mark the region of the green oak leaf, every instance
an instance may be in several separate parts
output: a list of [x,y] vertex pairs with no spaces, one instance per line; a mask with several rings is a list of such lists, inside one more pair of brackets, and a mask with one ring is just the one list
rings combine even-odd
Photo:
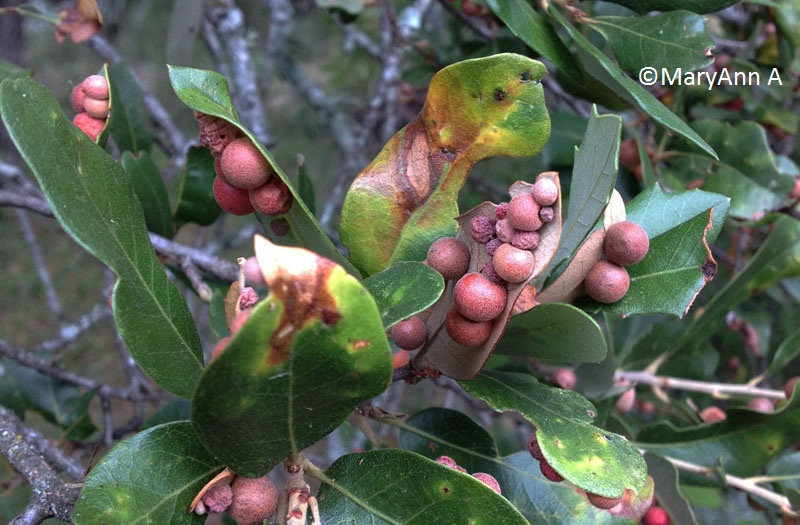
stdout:
[[710,251],[710,245],[716,238],[724,222],[729,202],[724,196],[698,190],[675,194],[666,194],[656,185],[640,194],[627,204],[627,219],[643,226],[650,239],[650,248],[644,260],[627,268],[631,281],[629,291],[622,300],[602,307],[604,311],[617,313],[624,316],[661,313],[682,317],[688,311],[697,295],[716,274],[717,265]]
[[552,62],[559,72],[566,74],[573,82],[580,83],[582,78],[580,70],[567,46],[563,43],[556,32],[543,16],[538,13],[524,0],[487,0],[487,4],[490,8],[516,36],[532,49]]
[[654,11],[688,10],[700,14],[705,14],[718,11],[737,3],[739,0],[608,0],[616,4],[624,6],[641,14],[645,14]]
[[110,95],[110,109],[107,127],[120,150],[136,153],[142,150],[148,151],[152,148],[153,137],[142,120],[141,111],[143,95],[125,62],[115,62],[107,66],[107,73]]
[[160,172],[150,156],[146,151],[142,151],[135,155],[126,150],[122,155],[120,162],[130,178],[131,184],[143,207],[146,226],[152,232],[167,238],[172,238],[174,231],[171,210],[166,188]]
[[423,260],[431,243],[439,237],[455,235],[458,193],[476,162],[494,156],[533,156],[543,148],[550,134],[550,123],[540,82],[546,73],[544,64],[514,53],[493,56],[459,62],[442,69],[432,79],[422,113],[390,139],[379,154],[355,179],[345,197],[340,222],[341,240],[349,249],[351,262],[368,275],[376,273],[396,260]]
[[[312,250],[344,267],[352,274],[360,276],[357,271],[339,252],[302,199],[297,190],[269,152],[250,131],[243,127],[233,106],[230,96],[227,80],[216,72],[183,67],[169,66],[169,75],[172,86],[179,99],[190,108],[205,114],[221,118],[234,125],[253,142],[294,196],[294,202],[289,212],[283,216],[289,224],[292,235],[299,245]],[[269,221],[263,217],[259,214],[259,220]]]
[[703,118],[692,123],[692,127],[707,140],[720,156],[718,161],[693,154],[676,156],[674,161],[668,163],[664,176],[669,179],[676,179],[684,183],[700,177],[703,181],[703,189],[728,196],[731,200],[730,215],[737,218],[748,219],[757,218],[765,213],[779,208],[785,201],[794,184],[794,176],[779,170],[776,160],[770,149],[764,128],[755,122],[745,121],[735,125]]
[[0,363],[0,404],[14,410],[20,418],[24,418],[26,409],[39,414],[47,421],[64,430],[66,439],[79,441],[88,438],[96,429],[91,420],[88,409],[90,401],[95,397],[95,391],[82,391],[71,384],[46,375],[7,359],[3,359]]
[[649,505],[652,489],[646,487],[629,503],[612,512],[601,510],[590,504],[584,495],[569,484],[551,482],[542,475],[537,461],[532,458],[527,450],[504,457],[498,456],[497,447],[489,432],[461,412],[440,408],[429,408],[418,413],[399,425],[401,441],[403,448],[433,459],[445,454],[470,473],[485,472],[495,477],[505,497],[523,514],[530,523],[557,525],[567,522],[578,524],[609,524],[636,523]]
[[590,73],[632,105],[638,108],[648,115],[655,121],[679,136],[696,145],[709,156],[716,158],[714,151],[695,130],[666,107],[638,83],[624,74],[620,68],[577,29],[567,21],[556,6],[551,4],[548,11],[553,17],[565,30],[578,46],[576,50],[584,67]]
[[544,275],[560,265],[572,256],[595,226],[607,205],[616,181],[621,128],[621,118],[615,115],[598,115],[595,106],[593,110],[580,145],[574,152],[573,176],[571,180],[567,210],[557,251]]
[[743,477],[755,475],[780,453],[800,441],[800,396],[794,395],[788,403],[774,413],[768,414],[747,409],[733,408],[727,410],[727,419],[718,423],[679,428],[667,422],[656,423],[642,429],[636,437],[636,445],[652,454],[679,459],[710,468],[720,463],[727,473]]
[[213,165],[214,159],[213,155],[206,147],[193,146],[188,149],[185,168],[181,173],[175,207],[174,216],[175,222],[180,225],[186,222],[192,222],[205,226],[213,224],[222,212],[213,195],[213,182],[216,175]]
[[363,286],[340,266],[305,249],[278,246],[257,235],[255,243],[255,254],[270,291],[270,295],[256,305],[249,319],[223,350],[210,364],[200,379],[192,404],[192,420],[203,443],[229,467],[239,474],[254,477],[263,475],[292,452],[297,452],[321,439],[342,423],[360,402],[382,393],[391,381],[392,370],[390,349],[378,308]]
[[120,442],[92,469],[85,480],[81,494],[75,505],[72,516],[75,525],[91,525],[153,523],[179,525],[201,525],[207,517],[190,513],[188,509],[193,499],[202,487],[223,469],[223,465],[204,448],[188,421],[179,421],[150,428]]
[[569,304],[557,303],[544,303],[510,319],[502,337],[495,348],[495,354],[532,357],[544,362],[568,364],[582,362],[600,362],[605,358],[607,350],[606,339],[599,325],[583,311]]
[[705,306],[702,312],[671,347],[674,352],[695,347],[707,340],[708,334],[724,322],[726,313],[753,294],[767,289],[782,278],[800,275],[800,221],[781,214],[774,223],[772,230],[756,251],[736,274]]
[[38,181],[56,218],[67,233],[89,252],[114,270],[118,277],[112,296],[114,315],[120,337],[142,369],[164,388],[180,396],[189,397],[203,368],[201,344],[197,329],[182,295],[166,275],[149,241],[141,205],[124,170],[104,151],[90,140],[67,119],[52,96],[43,86],[29,79],[19,79],[14,81],[6,80],[0,84],[0,113],[12,139]]
[[321,520],[327,525],[350,523],[396,524],[467,523],[476,524],[527,524],[526,520],[510,502],[476,479],[414,453],[396,449],[384,449],[344,456],[335,461],[321,478],[323,482],[318,497]]
[[375,300],[382,317],[385,328],[389,328],[398,322],[405,319],[426,309],[438,300],[444,289],[444,281],[440,273],[425,264],[413,261],[400,261],[382,271],[369,277],[362,282],[363,286],[368,290]]
[[692,71],[706,67],[714,61],[708,50],[716,45],[705,29],[705,18],[692,12],[675,10],[653,16],[637,17],[604,16],[592,17],[589,26],[603,35],[611,46],[615,56],[623,70],[635,74],[642,68],[657,65],[659,69],[665,68],[672,74],[675,70]]
[[556,471],[566,479],[584,490],[607,497],[621,497],[626,488],[636,493],[644,489],[647,475],[645,463],[639,451],[623,437],[591,425],[597,411],[589,401],[576,392],[548,386],[538,382],[532,375],[492,371],[484,371],[472,380],[459,383],[468,393],[485,401],[496,411],[515,410],[536,427],[536,437],[545,458]]

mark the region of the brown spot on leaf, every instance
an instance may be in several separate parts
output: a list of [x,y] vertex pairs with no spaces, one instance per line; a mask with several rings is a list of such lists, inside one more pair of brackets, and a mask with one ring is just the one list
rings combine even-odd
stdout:
[[335,311],[326,310],[322,312],[322,319],[324,323],[329,326],[336,324],[340,319],[342,315]]
[[445,494],[449,493],[451,489],[450,488],[450,487],[445,485],[445,486],[442,487],[442,492]]
[[267,363],[274,364],[284,362],[288,357],[294,334],[310,322],[320,320],[328,326],[339,321],[340,316],[335,298],[329,293],[328,286],[332,272],[338,267],[334,262],[302,249],[276,246],[264,237],[256,236],[255,252],[271,293],[283,308],[278,324],[270,340],[270,349],[267,355]]
[[713,279],[716,274],[717,270],[717,262],[710,258],[707,258],[704,262],[701,267],[701,271],[703,275],[705,281],[709,281]]
[[494,95],[493,96],[495,101],[500,102],[506,99],[508,95],[508,94],[503,88],[499,88],[494,91]]
[[357,351],[370,347],[372,343],[368,340],[359,340],[353,342],[351,348],[352,346],[352,350]]

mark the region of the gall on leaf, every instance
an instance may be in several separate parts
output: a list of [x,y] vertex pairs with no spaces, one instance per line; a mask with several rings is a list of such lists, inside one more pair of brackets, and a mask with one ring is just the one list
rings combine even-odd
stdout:
[[[527,310],[536,304],[536,285],[539,277],[555,254],[561,234],[561,201],[560,196],[553,204],[554,220],[543,224],[538,231],[539,241],[534,251],[535,263],[529,277],[517,283],[508,283],[506,304],[502,312],[494,319],[489,337],[477,347],[469,347],[457,342],[444,330],[439,328],[444,324],[454,300],[455,287],[453,283],[448,284],[441,298],[432,309],[427,319],[428,333],[433,335],[426,346],[414,357],[413,364],[419,370],[435,369],[448,376],[458,380],[471,380],[481,370],[503,334],[509,318],[513,315]],[[488,202],[484,202],[457,218],[459,228],[456,238],[466,246],[471,254],[468,272],[480,272],[492,258],[487,251],[487,245],[476,241],[472,235],[472,222],[479,215],[496,220],[498,205]],[[519,180],[508,189],[511,197],[531,193],[533,184]],[[560,192],[560,184],[557,172],[545,172],[538,175],[536,180],[548,180],[554,183]],[[525,293],[525,302],[521,305],[518,300]]]

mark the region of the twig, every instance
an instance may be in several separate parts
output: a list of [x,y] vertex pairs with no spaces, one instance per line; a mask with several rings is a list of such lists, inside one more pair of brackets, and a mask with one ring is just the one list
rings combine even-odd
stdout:
[[617,371],[614,376],[614,380],[624,380],[658,388],[684,390],[705,393],[719,399],[726,399],[733,396],[756,397],[766,397],[772,399],[786,399],[786,394],[782,391],[755,387],[748,384],[730,384],[698,381],[664,376],[658,376],[646,371]]
[[76,322],[62,325],[60,326],[58,336],[44,341],[37,346],[33,351],[46,352],[53,352],[61,350],[76,340],[87,331],[99,322],[111,317],[112,311],[106,305],[94,308],[87,313],[82,315]]
[[[723,478],[726,485],[746,492],[763,499],[779,507],[784,514],[791,516],[796,516],[800,515],[792,506],[788,498],[760,486],[748,479],[742,478],[728,474],[724,474]],[[717,471],[678,459],[669,457],[661,456],[680,470],[696,474],[713,479],[719,475]]]
[[233,101],[245,126],[252,131],[259,140],[269,147],[275,143],[268,129],[266,116],[258,87],[258,80],[255,74],[256,69],[247,44],[244,14],[233,0],[218,0],[206,4],[205,17],[211,24],[203,26],[204,31],[212,27],[218,37],[222,50],[225,54],[225,61],[230,71],[229,80],[232,84]]
[[[162,132],[163,138],[157,135],[156,139],[161,147],[169,156],[174,158],[180,156],[185,148],[186,142],[182,133],[172,120],[168,113],[161,103],[153,94],[148,87],[131,68],[131,75],[142,93],[144,107],[156,128]],[[94,35],[89,41],[89,45],[96,54],[104,60],[113,63],[123,61],[122,57],[111,44],[100,35]]]
[[30,253],[30,258],[35,268],[44,290],[47,304],[52,314],[59,320],[63,318],[63,309],[48,269],[41,252],[38,241],[26,212],[19,208],[15,210],[16,217],[23,235],[24,240]]
[[[46,362],[20,348],[15,347],[6,341],[0,338],[0,355],[7,357],[23,365],[33,369],[49,377],[59,380],[90,390],[96,390],[105,385],[90,379],[62,369]],[[124,389],[109,387],[106,390],[109,396],[129,401],[135,401],[142,398],[140,394],[132,392],[128,389]]]
[[[12,467],[24,477],[33,488],[33,496],[22,514],[13,520],[12,524],[37,524],[49,517],[54,516],[63,521],[70,521],[72,508],[80,492],[80,485],[76,484],[64,483],[44,458],[39,447],[47,443],[41,435],[28,427],[11,411],[0,405],[0,450]],[[71,468],[72,475],[77,468]]]

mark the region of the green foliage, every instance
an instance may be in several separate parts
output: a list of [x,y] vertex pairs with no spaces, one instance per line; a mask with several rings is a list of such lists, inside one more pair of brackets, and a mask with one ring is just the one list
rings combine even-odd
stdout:
[[5,80],[0,86],[0,113],[12,139],[36,177],[59,223],[81,246],[115,270],[118,278],[113,292],[113,306],[119,334],[140,366],[164,388],[178,395],[189,397],[202,369],[200,341],[193,319],[179,291],[167,278],[149,243],[141,205],[124,170],[106,153],[91,141],[66,118],[51,95],[43,86],[27,79]]
[[[502,516],[502,523],[523,524],[527,521],[512,504],[476,479],[424,458],[415,453],[392,449],[387,449],[343,456],[330,467],[323,478],[324,484],[320,491],[320,511],[327,523],[397,523],[420,524],[443,522],[497,523],[498,516]],[[415,505],[408,505],[407,501],[414,501]]]
[[200,488],[223,467],[199,441],[189,422],[180,421],[157,426],[143,431],[117,444],[91,471],[84,483],[84,487],[73,512],[73,519],[75,524],[144,523],[199,524],[205,522],[203,517],[187,512],[188,507]]
[[545,458],[558,473],[577,486],[587,491],[609,497],[620,497],[626,488],[638,493],[644,488],[646,479],[646,466],[639,451],[621,436],[600,429],[591,425],[597,414],[595,407],[580,394],[562,389],[543,385],[529,375],[503,372],[484,372],[472,381],[460,383],[469,394],[484,400],[496,411],[515,410],[535,426],[537,440]]
[[[270,152],[244,124],[247,110],[224,76],[203,67],[181,35],[204,15],[196,5],[184,21],[177,2],[169,37],[170,54],[199,67],[161,66],[137,77],[122,60],[102,67],[110,86],[110,120],[96,144],[73,126],[47,88],[28,77],[41,74],[0,59],[0,116],[63,231],[116,274],[112,300],[117,332],[135,361],[158,386],[180,397],[159,404],[140,429],[93,462],[72,515],[74,523],[203,523],[187,509],[201,487],[227,466],[240,475],[260,476],[313,446],[320,468],[304,462],[305,475],[320,480],[319,507],[323,523],[637,523],[655,498],[676,524],[745,516],[745,497],[733,498],[727,476],[751,477],[767,493],[765,521],[779,519],[781,503],[800,509],[798,395],[777,402],[774,414],[748,410],[745,383],[771,389],[776,400],[789,377],[800,374],[800,223],[798,219],[797,76],[800,8],[796,2],[758,2],[741,11],[735,0],[615,0],[604,2],[461,1],[432,3],[437,24],[406,19],[408,2],[394,2],[398,17],[383,16],[375,2],[316,0],[303,15],[314,30],[293,41],[292,61],[276,55],[263,58],[290,89],[268,83],[276,146]],[[560,186],[530,280],[506,285],[509,298],[487,341],[473,348],[454,343],[442,323],[453,306],[453,285],[424,262],[431,241],[453,235],[469,247],[471,271],[483,271],[489,252],[470,233],[471,218],[497,218],[497,200],[529,189],[542,166],[560,171],[539,174]],[[226,218],[213,198],[214,155],[189,143],[165,147],[164,133],[143,116],[153,108],[137,78],[154,80],[153,70],[186,107],[169,108],[195,134],[192,110],[226,120],[252,140],[294,197],[285,237],[270,229],[270,217]],[[229,233],[243,221],[261,222],[254,250],[266,285],[243,326],[236,325],[241,299],[206,261],[191,279],[213,289],[207,324],[197,322],[149,241],[148,232],[182,242],[213,236],[226,257],[246,256]],[[0,373],[0,402],[30,424],[34,411],[60,440],[86,450],[99,439],[92,401],[98,392],[17,364],[4,345]],[[618,220],[636,221],[648,233],[650,250],[642,261],[627,268],[631,287],[619,302],[601,305],[584,296],[583,278],[603,254],[603,231]],[[358,143],[366,160],[380,147],[369,140],[381,107],[401,128],[343,192],[337,166],[318,167],[329,144]],[[394,379],[427,383],[424,390],[392,382],[390,327],[414,314],[425,320],[427,340],[408,366],[395,365]],[[758,73],[760,85],[644,85],[639,71],[652,66],[656,71]],[[341,54],[320,36],[343,28],[367,40],[391,17],[397,34],[382,35],[380,52]],[[524,445],[533,433],[546,460],[566,481],[548,482]],[[205,364],[198,327],[207,325],[225,349]],[[428,380],[443,373],[453,378],[445,399],[462,396],[462,410],[435,407],[443,383]],[[576,371],[575,391],[551,386],[562,367]],[[724,407],[727,420],[702,424],[699,407]],[[623,500],[606,511],[590,504],[585,492]],[[496,477],[502,496],[470,475],[477,471]],[[342,202],[338,240],[326,217]],[[299,160],[291,178],[278,162],[282,155]],[[675,467],[678,459],[706,469],[703,476]],[[628,387],[637,394],[632,409],[617,402]],[[474,400],[486,402],[494,417],[475,416]],[[345,136],[346,112],[364,129]],[[433,461],[450,455],[467,473]],[[367,94],[366,84],[393,90],[389,96]],[[369,61],[377,53],[386,62],[380,76]],[[309,48],[314,62],[291,69]],[[300,129],[310,133],[301,145],[292,142]],[[341,91],[324,98],[324,81]],[[382,425],[394,426],[397,436],[376,431]],[[300,100],[309,95],[314,115]],[[765,83],[778,72],[782,83]]]
[[220,355],[215,358],[201,377],[193,399],[192,421],[202,442],[229,467],[240,475],[255,477],[263,475],[291,453],[297,453],[325,436],[341,424],[359,403],[383,392],[388,386],[390,378],[390,353],[378,307],[360,283],[342,269],[310,252],[296,248],[279,247],[257,237],[255,252],[272,293],[255,307],[250,317]]

